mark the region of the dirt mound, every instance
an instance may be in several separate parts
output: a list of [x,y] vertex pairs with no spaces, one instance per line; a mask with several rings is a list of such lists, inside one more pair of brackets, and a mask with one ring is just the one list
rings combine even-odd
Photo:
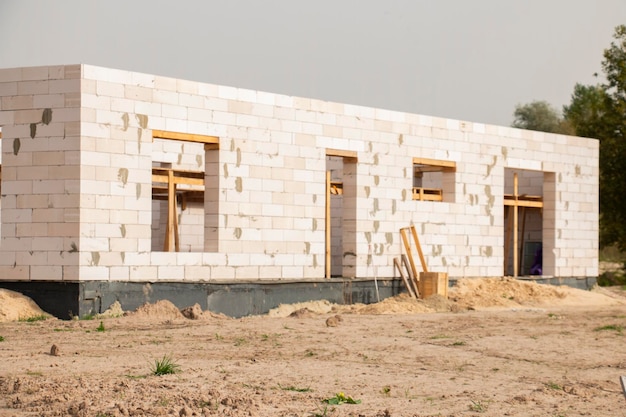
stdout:
[[124,312],[119,301],[115,301],[109,308],[102,313],[96,315],[96,318],[113,318],[122,317],[124,314]]
[[384,299],[380,302],[371,304],[356,304],[349,306],[341,306],[337,308],[337,311],[355,314],[387,314],[410,313],[426,313],[436,311],[432,308],[425,304],[423,300],[418,300],[412,299],[407,293],[403,293],[396,296]]
[[145,318],[162,319],[166,320],[170,319],[183,319],[185,318],[181,312],[173,303],[168,300],[160,300],[154,303],[147,303],[137,308],[133,315],[136,317]]
[[20,293],[4,289],[0,289],[0,322],[5,322],[22,320],[43,315],[50,316],[38,307],[39,306],[30,298]]
[[484,279],[459,279],[455,286],[449,289],[449,299],[455,303],[458,310],[472,310],[501,308],[534,307],[553,306],[557,305],[564,306],[605,305],[619,304],[620,301],[600,293],[582,290],[566,286],[556,286],[509,278],[488,278]]
[[199,304],[197,303],[192,306],[187,307],[180,310],[183,316],[189,319],[195,320],[199,319],[203,316],[203,312]]
[[280,304],[277,308],[272,309],[268,312],[268,316],[273,317],[288,317],[293,313],[298,310],[304,309],[308,309],[310,313],[325,314],[331,312],[333,305],[329,301],[325,300],[318,300],[316,301],[304,302],[300,303],[290,304]]
[[305,318],[312,317],[315,313],[312,312],[312,311],[307,308],[301,308],[289,314],[289,317],[296,318]]
[[570,306],[610,305],[626,303],[624,299],[621,300],[607,291],[587,291],[565,286],[556,286],[509,278],[459,279],[455,286],[449,289],[449,296],[434,295],[424,299],[415,300],[405,293],[385,299],[377,303],[367,304],[336,305],[324,300],[286,305],[281,305],[268,313],[273,317],[305,317],[314,314],[341,313],[354,314],[408,314],[451,311],[456,312],[468,310],[509,309],[525,307]]

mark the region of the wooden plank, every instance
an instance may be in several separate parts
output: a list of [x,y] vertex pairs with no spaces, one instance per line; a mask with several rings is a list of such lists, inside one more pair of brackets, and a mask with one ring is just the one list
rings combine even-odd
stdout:
[[511,196],[506,196],[505,194],[503,205],[508,206],[528,207],[531,208],[543,208],[543,202],[534,200],[526,200],[519,198],[516,199]]
[[[181,177],[172,176],[172,182],[176,184],[194,185],[199,186],[204,186],[204,179],[191,178]],[[152,183],[168,183],[168,176],[162,175],[152,175]]]
[[413,258],[411,250],[410,243],[407,236],[406,231],[406,230],[410,228],[401,228],[400,231],[405,250],[407,253],[407,255],[413,276],[417,276],[417,272]]
[[219,138],[214,136],[203,135],[174,132],[159,130],[153,130],[152,135],[153,139],[157,138],[164,139],[192,142],[210,144],[215,144],[219,145]]
[[[518,274],[518,227],[518,206],[513,206],[513,266],[514,270],[513,277],[517,278]],[[517,199],[518,193],[518,174],[514,172],[514,195]]]
[[418,157],[413,157],[413,165],[424,165],[438,167],[443,171],[456,171],[456,161],[450,161],[434,159]]
[[426,263],[420,243],[417,234],[415,227],[416,226],[411,226],[410,228],[418,253],[420,260],[422,266],[423,272],[429,272]]
[[206,174],[202,171],[195,171],[183,170],[170,168],[156,167],[152,167],[152,173],[158,175],[167,175],[168,172],[171,171],[173,172],[175,177],[196,178],[203,179]]
[[166,231],[166,235],[164,245],[164,250],[168,252],[174,250],[174,242],[172,238],[172,233],[174,230],[174,225],[176,213],[176,185],[173,180],[173,172],[169,170],[168,175],[169,180],[168,183],[168,207]]
[[331,209],[331,172],[326,170],[326,190],[325,213],[325,274],[326,278],[331,278]]
[[409,226],[411,227],[401,228],[400,231],[401,237],[405,248],[412,273],[416,280],[418,279],[419,275],[414,261],[410,243],[409,238],[407,235],[407,230],[409,230],[415,244],[423,271],[428,273],[428,270],[424,256],[417,234],[416,230],[414,226]]
[[419,291],[422,298],[425,298],[437,294],[442,296],[447,297],[448,293],[448,274],[439,272],[421,272],[419,278]]
[[152,168],[152,183],[162,183],[166,184],[170,181],[172,181],[176,184],[180,184],[200,186],[204,186],[205,178],[205,173],[200,171],[191,171],[177,170],[169,168]]
[[521,226],[521,233],[519,249],[518,264],[518,271],[523,274],[522,267],[524,252],[525,229],[526,217],[526,207],[521,207],[521,215],[522,219]]
[[342,195],[343,193],[343,183],[341,182],[335,181],[331,181],[330,184],[330,193],[334,195]]
[[410,297],[415,299],[417,298],[414,291],[413,290],[412,285],[409,281],[409,277],[404,273],[404,270],[400,260],[400,258],[396,257],[393,260],[394,266],[397,270],[401,277],[410,296]]
[[505,232],[504,249],[504,271],[503,275],[507,276],[508,270],[508,263],[510,247],[512,228],[513,219],[512,215],[512,211],[513,207],[506,207],[507,213],[507,223]]
[[413,289],[417,298],[420,298],[419,285],[419,275],[412,274],[409,263],[405,254],[401,254],[401,263],[402,265],[408,273],[408,276],[413,286]]
[[439,189],[435,189],[419,187],[413,187],[412,192],[412,199],[422,201],[443,201],[443,195],[442,197],[443,190]]
[[174,207],[173,224],[174,242],[174,246],[175,252],[179,252],[180,250],[180,239],[178,227],[178,217],[177,212],[176,195],[174,195]]
[[358,159],[358,155],[356,151],[343,150],[327,148],[326,151],[326,156],[330,156],[339,157],[357,160]]
[[425,165],[418,164],[414,165],[414,174],[426,173],[431,172],[440,172],[445,170],[442,167],[434,165]]

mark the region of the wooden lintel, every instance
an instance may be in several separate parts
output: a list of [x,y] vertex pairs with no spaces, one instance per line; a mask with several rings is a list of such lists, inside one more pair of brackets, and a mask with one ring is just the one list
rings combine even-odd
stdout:
[[[172,180],[175,184],[198,185],[204,185],[204,179],[191,178],[183,177],[179,177],[173,176]],[[168,175],[158,175],[152,174],[152,183],[168,183]]]
[[200,143],[219,145],[219,137],[204,135],[165,131],[161,130],[153,130],[152,135],[153,139],[157,138],[164,139],[175,140]]
[[454,161],[440,160],[427,158],[417,157],[413,157],[413,165],[422,165],[439,168],[439,170],[444,171],[456,171],[456,162]]
[[541,201],[541,197],[538,197],[538,199],[534,198],[527,199],[521,196],[516,197],[509,195],[504,195],[504,205],[507,206],[528,207],[533,208],[543,208],[543,201]]
[[345,158],[357,160],[358,159],[358,155],[356,151],[343,150],[327,148],[326,151],[326,156],[332,156]]
[[175,170],[168,168],[152,168],[152,183],[163,183],[167,184],[171,179],[176,184],[196,185],[200,186],[204,186],[204,172],[194,171]]
[[425,165],[417,164],[415,165],[414,166],[414,172],[415,174],[428,172],[440,172],[445,171],[445,168],[439,167],[441,166]]

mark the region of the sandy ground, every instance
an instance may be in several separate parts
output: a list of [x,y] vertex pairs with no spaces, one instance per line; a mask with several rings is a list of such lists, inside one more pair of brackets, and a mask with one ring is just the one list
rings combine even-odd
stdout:
[[[626,325],[626,299],[621,289],[602,289],[590,292],[507,280],[463,280],[446,298],[436,296],[417,302],[403,295],[374,305],[337,306],[322,302],[283,306],[264,316],[231,319],[195,309],[195,320],[187,319],[169,302],[161,301],[119,318],[67,321],[52,318],[42,321],[6,321],[8,311],[17,309],[18,296],[0,296],[0,356],[0,416],[403,416],[626,416],[626,403],[618,378],[626,373],[623,329]],[[152,376],[151,367],[166,355],[180,367],[174,375]],[[340,393],[360,403],[325,404]],[[21,314],[41,315],[35,308],[30,314],[21,306]]]

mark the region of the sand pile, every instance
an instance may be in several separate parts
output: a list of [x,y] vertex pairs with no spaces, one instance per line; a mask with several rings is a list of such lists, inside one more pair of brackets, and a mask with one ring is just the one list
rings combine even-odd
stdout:
[[7,322],[11,321],[24,320],[29,318],[43,315],[47,315],[33,300],[28,297],[16,292],[4,289],[0,289],[0,322]]
[[622,301],[598,292],[581,290],[566,286],[556,286],[508,278],[490,278],[488,279],[461,279],[449,290],[449,299],[456,303],[458,310],[478,310],[504,308],[531,307],[566,306],[605,305],[613,305],[622,303]]
[[123,310],[119,301],[115,301],[109,308],[102,313],[96,315],[96,318],[113,318],[120,317],[124,316],[124,310]]
[[147,303],[137,308],[136,310],[132,315],[138,318],[161,319],[168,320],[179,319],[183,319],[185,318],[181,312],[173,303],[168,300],[160,300],[154,303]]
[[[296,317],[301,314],[310,313],[323,314],[330,313],[335,305],[326,300],[319,300],[315,301],[305,302],[290,304],[281,304],[268,312],[268,316],[273,317],[287,317],[295,313]],[[305,309],[309,311],[304,311]]]
[[406,292],[372,304],[335,305],[324,300],[285,305],[281,305],[269,313],[270,317],[305,316],[333,313],[360,314],[408,314],[451,311],[455,312],[470,310],[513,309],[527,307],[574,306],[609,305],[624,304],[624,300],[613,297],[609,291],[587,291],[564,286],[556,286],[509,278],[493,278],[475,279],[459,279],[455,286],[449,289],[448,298],[436,294],[425,299],[414,300]]

